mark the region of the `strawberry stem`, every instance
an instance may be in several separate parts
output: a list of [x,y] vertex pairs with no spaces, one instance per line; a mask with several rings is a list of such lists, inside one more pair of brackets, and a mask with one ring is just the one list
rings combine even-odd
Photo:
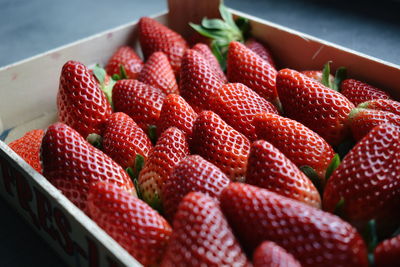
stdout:
[[340,164],[341,163],[339,155],[336,153],[332,159],[330,163],[327,168],[325,178],[325,184],[327,181]]
[[347,77],[347,69],[344,67],[339,67],[336,71],[333,85],[332,89],[334,89],[336,91],[340,92],[340,88],[342,81],[346,79]]
[[105,70],[98,64],[97,63],[93,69],[93,73],[95,77],[98,81],[100,85],[100,88],[104,93],[108,101],[113,108],[112,97],[112,90],[117,80],[111,79],[110,78],[107,84],[106,78],[107,74]]
[[139,154],[136,154],[134,165],[134,167],[128,167],[126,170],[126,171],[132,180],[134,184],[137,194],[137,195],[139,199],[143,199],[143,198],[138,181],[139,177],[139,174],[142,169],[144,165],[144,161],[145,161],[143,156]]
[[326,86],[327,87],[332,88],[332,84],[330,80],[330,65],[332,62],[333,61],[328,61],[324,66],[322,72],[322,81],[321,79],[322,84]]
[[91,133],[93,134],[89,134],[86,139],[88,143],[89,143],[93,146],[101,150],[102,148],[102,138],[99,134]]

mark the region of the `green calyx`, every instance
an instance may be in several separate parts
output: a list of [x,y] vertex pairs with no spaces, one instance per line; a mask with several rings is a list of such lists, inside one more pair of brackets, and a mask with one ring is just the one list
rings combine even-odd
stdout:
[[342,218],[344,217],[344,212],[345,200],[342,196],[339,201],[336,203],[333,213],[334,214]]
[[87,141],[88,142],[93,146],[99,149],[102,149],[102,138],[99,134],[91,133],[93,134],[89,134],[86,139]]
[[316,172],[311,166],[305,165],[299,168],[311,181],[314,185],[322,197],[323,193],[324,185],[320,178]]
[[161,214],[163,213],[163,211],[162,202],[160,197],[157,191],[151,199],[147,199],[145,196],[144,199],[148,205],[152,207],[152,208],[156,210]]
[[367,245],[368,251],[368,258],[370,265],[370,266],[374,266],[374,251],[379,242],[378,239],[376,222],[373,218],[372,220],[368,221],[365,230],[363,234],[364,239]]
[[357,107],[357,108],[361,108],[368,109],[369,107],[369,103],[370,105],[369,101],[365,101],[367,102],[360,103]]
[[333,82],[330,78],[330,65],[333,61],[328,61],[324,66],[322,72],[322,84],[336,91],[339,91],[341,83],[347,76],[347,69],[344,67],[339,67],[336,71],[335,76]]
[[355,119],[359,114],[359,113],[364,111],[366,109],[357,107],[355,108],[353,108],[349,114],[348,116],[348,120],[351,124],[351,121]]
[[119,67],[120,71],[119,69],[119,74],[114,74],[112,77],[112,79],[116,81],[126,79],[128,79],[128,77],[125,69],[123,65],[120,65]]
[[149,125],[148,128],[148,135],[153,145],[155,145],[157,141],[157,126],[155,125]]
[[98,64],[97,63],[93,69],[93,73],[95,77],[98,81],[100,85],[101,90],[103,91],[107,99],[111,106],[113,106],[112,99],[112,91],[114,84],[115,86],[116,80],[114,79],[109,79],[108,83],[107,84],[106,77],[106,71]]
[[221,3],[219,7],[220,14],[223,19],[213,19],[203,18],[201,24],[188,23],[192,28],[202,35],[211,39],[211,50],[218,60],[223,70],[227,69],[226,68],[226,60],[228,49],[229,43],[233,41],[244,42],[246,34],[248,33],[250,28],[248,20],[244,18],[238,18],[235,22],[231,14],[225,6]]
[[139,199],[143,199],[138,181],[140,172],[144,166],[145,160],[143,156],[139,154],[137,154],[135,158],[135,160],[133,168],[132,167],[128,167],[126,170],[126,171],[132,180],[134,184],[137,194],[137,195]]
[[325,176],[325,184],[327,181],[340,164],[341,163],[339,154],[335,154],[327,168]]

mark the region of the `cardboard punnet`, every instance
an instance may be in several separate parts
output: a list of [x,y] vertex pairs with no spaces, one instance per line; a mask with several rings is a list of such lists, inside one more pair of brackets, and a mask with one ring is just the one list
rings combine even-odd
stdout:
[[[133,46],[139,52],[137,37],[137,22],[135,21],[22,61],[0,69],[0,133],[5,142],[0,141],[0,195],[13,206],[20,215],[25,218],[35,231],[71,266],[141,266],[138,262],[45,179],[18,156],[6,144],[23,135],[26,131],[38,128],[45,128],[56,120],[56,97],[61,66],[68,60],[75,59],[89,65],[97,63],[105,64],[117,47],[128,44]],[[339,66],[348,66],[349,76],[365,81],[385,89],[396,98],[400,98],[400,66],[377,59],[261,19],[230,9],[234,15],[249,18],[253,36],[267,44],[275,55],[278,65],[300,70],[311,69],[320,69],[323,64],[329,60],[333,61],[333,70]],[[192,0],[169,0],[169,11],[151,17],[187,36],[190,32],[187,22],[199,22],[202,17],[217,17],[219,0],[200,1]]]

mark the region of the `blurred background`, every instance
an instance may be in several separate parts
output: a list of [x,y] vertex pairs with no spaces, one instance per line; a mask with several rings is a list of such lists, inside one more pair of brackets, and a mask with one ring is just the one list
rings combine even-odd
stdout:
[[[158,13],[167,9],[166,0],[63,0],[0,0],[0,67],[69,43],[91,35],[138,19],[142,16]],[[360,1],[356,0],[340,1],[282,0],[278,1],[266,0],[224,0],[227,6],[241,11],[341,45],[366,54],[400,65],[400,1]],[[63,266],[62,262],[45,243],[34,234],[28,226],[0,199],[1,218],[0,223],[0,266]]]

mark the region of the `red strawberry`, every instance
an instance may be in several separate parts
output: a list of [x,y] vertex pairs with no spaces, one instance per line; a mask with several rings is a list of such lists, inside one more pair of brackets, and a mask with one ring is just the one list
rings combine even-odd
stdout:
[[151,152],[148,159],[139,175],[139,185],[143,200],[150,204],[152,206],[158,208],[162,197],[162,186],[171,173],[176,164],[177,164],[185,157],[189,154],[189,147],[184,134],[179,129],[172,127],[163,132],[156,144],[156,145]]
[[398,265],[400,261],[400,235],[397,235],[397,236],[382,242],[376,247],[374,252],[375,260],[375,266],[378,267],[385,267],[394,266],[392,267],[398,266]]
[[164,257],[160,267],[189,266],[249,266],[246,257],[236,239],[219,207],[217,201],[201,193],[193,192],[183,198],[175,217],[173,225],[173,232]]
[[178,85],[172,68],[170,64],[166,55],[162,52],[155,52],[150,56],[139,75],[138,80],[142,82],[157,88],[166,94],[174,93],[179,94]]
[[301,264],[289,253],[284,249],[273,242],[265,241],[255,250],[253,257],[253,261],[254,267],[263,267],[267,266],[280,267],[301,267]]
[[[323,73],[322,71],[318,70],[304,70],[306,71],[301,71],[302,74],[319,82],[322,83]],[[329,77],[330,83],[334,83],[334,81],[335,77],[333,75],[329,74]]]
[[185,195],[191,192],[201,192],[212,197],[218,198],[223,189],[230,183],[229,178],[217,167],[213,164],[207,161],[198,155],[190,155],[178,163],[173,170],[171,175],[166,179],[162,191],[163,192],[162,196],[165,214],[172,220],[180,202]]
[[239,83],[231,83],[223,86],[212,95],[210,97],[209,101],[211,109],[230,125],[243,134],[251,140],[256,140],[255,128],[252,122],[255,115],[262,112],[278,113],[274,105],[258,95],[258,94],[246,86]]
[[265,240],[271,241],[282,247],[290,253],[304,266],[368,266],[366,247],[360,236],[352,226],[338,217],[314,208],[297,201],[284,197],[264,189],[240,183],[231,183],[220,195],[221,207],[229,222],[242,244],[251,252]]
[[390,97],[387,93],[380,89],[370,85],[354,79],[345,79],[341,84],[341,93],[355,105],[358,105],[366,101],[377,99],[390,99]]
[[227,62],[227,74],[229,82],[235,82],[242,83],[252,89],[262,97],[271,102],[277,104],[278,102],[278,97],[276,89],[276,77],[277,73],[273,66],[272,66],[243,44],[238,42],[231,42],[229,46]]
[[347,136],[348,130],[346,123],[347,116],[354,107],[352,103],[339,93],[304,75],[296,71],[288,69],[282,69],[277,76],[277,86],[278,92],[285,114],[292,119],[302,123],[317,133],[332,145],[338,145]]
[[264,45],[252,38],[250,39],[248,39],[245,44],[247,48],[248,48],[251,50],[264,60],[268,62],[271,66],[275,68],[275,63],[273,59],[272,54],[268,48]]
[[376,127],[366,136],[346,155],[341,164],[333,173],[329,180],[325,189],[323,200],[323,206],[325,210],[332,212],[336,209],[340,200],[345,201],[340,209],[341,215],[355,225],[362,228],[366,222],[372,219],[377,219],[377,226],[385,227],[389,230],[389,226],[400,222],[400,214],[398,210],[400,203],[400,128],[390,124],[384,124]]
[[42,174],[42,167],[39,159],[40,155],[39,154],[43,136],[44,136],[44,131],[39,129],[40,130],[33,130],[28,132],[22,137],[10,143],[9,147],[23,159],[33,168],[38,172]]
[[115,85],[113,89],[112,95],[115,111],[123,112],[130,116],[147,134],[149,125],[156,125],[158,119],[160,115],[161,108],[165,95],[158,89],[135,80],[120,80]]
[[390,112],[392,113],[400,116],[400,102],[388,99],[375,99],[359,104],[361,105],[358,105],[359,108],[363,108],[379,110]]
[[121,112],[117,112],[110,116],[105,124],[105,127],[103,133],[102,150],[125,169],[129,167],[134,167],[136,156],[138,153],[146,159],[152,147],[151,141],[142,129],[127,115]]
[[193,109],[181,96],[174,94],[169,94],[164,100],[161,110],[160,116],[157,125],[157,132],[159,137],[164,131],[170,127],[175,127],[179,129],[187,136],[191,136],[193,124],[197,116],[196,112]]
[[377,110],[370,109],[354,108],[348,118],[351,129],[353,136],[356,140],[360,140],[372,130],[375,126],[380,125],[386,123],[391,123],[400,126],[400,116],[389,112]]
[[90,186],[100,181],[114,184],[120,188],[125,190],[129,193],[136,196],[136,192],[133,184],[127,173],[115,162],[105,154],[91,145],[76,131],[63,123],[55,123],[48,128],[43,138],[41,149],[41,158],[43,166],[43,175],[68,198],[81,209],[86,212],[88,191]]
[[209,63],[214,72],[220,79],[223,83],[227,83],[227,79],[217,59],[214,55],[207,44],[199,43],[192,47],[192,49],[200,53]]
[[127,79],[136,79],[143,67],[143,63],[141,59],[131,47],[127,46],[121,46],[112,56],[109,60],[105,68],[107,73],[111,76],[116,74],[122,77],[124,73],[121,73],[121,66],[123,67],[126,73]]
[[192,141],[190,147],[193,154],[198,154],[218,167],[233,181],[243,181],[247,166],[247,159],[250,148],[250,143],[248,139],[230,126],[225,122],[216,114],[210,111],[205,111],[200,113],[194,124],[193,129]]
[[321,201],[319,193],[307,176],[302,172],[287,158],[276,148],[269,143],[263,140],[260,140],[253,143],[251,146],[248,162],[248,166],[246,174],[246,183],[264,188],[276,193],[305,203],[311,206],[319,208],[321,205]]
[[182,66],[180,80],[180,91],[181,95],[193,108],[197,112],[201,112],[202,110],[209,109],[208,102],[208,97],[217,90],[224,84],[223,82],[214,71],[207,60],[197,51],[191,49],[186,52],[182,62]]
[[85,138],[92,133],[100,134],[102,125],[106,119],[112,112],[110,104],[109,104],[105,95],[101,90],[95,78],[83,64],[75,61],[69,61],[63,65],[57,98],[58,115],[59,121],[64,123],[75,129],[77,131]]
[[317,134],[299,122],[270,113],[262,113],[254,117],[253,123],[255,127],[258,138],[268,141],[270,143],[278,149],[298,167],[309,166],[313,168],[321,179],[322,185],[325,178],[325,172],[335,153],[331,146],[322,138]]
[[90,217],[114,239],[144,266],[148,266],[156,264],[160,261],[172,232],[171,228],[167,221],[154,210],[141,200],[122,190],[114,185],[100,182],[90,187],[88,198],[88,212]]
[[147,58],[155,52],[160,51],[164,53],[168,58],[173,69],[176,74],[179,73],[182,58],[185,52],[189,48],[186,42],[182,36],[155,20],[147,17],[142,17],[139,22],[139,34],[140,44],[145,57]]

